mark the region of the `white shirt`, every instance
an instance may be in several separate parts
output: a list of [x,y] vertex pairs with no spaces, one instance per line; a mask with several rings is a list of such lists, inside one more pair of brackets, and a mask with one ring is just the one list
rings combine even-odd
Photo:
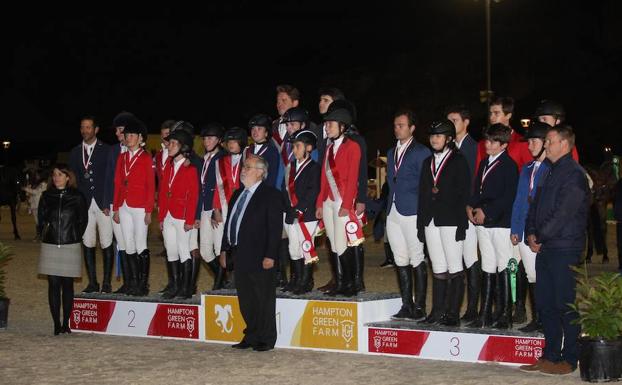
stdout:
[[133,157],[137,154],[136,153],[141,150],[141,149],[140,145],[136,150],[130,150],[129,148],[126,150],[130,152],[130,156]]
[[336,138],[333,142],[333,154],[336,156],[338,149],[342,143],[344,139],[344,137],[343,135],[337,139]]
[[287,131],[287,127],[286,123],[282,123],[280,119],[279,121],[278,128],[279,135],[282,140],[284,138]]
[[[245,201],[237,220],[236,227],[236,238],[239,242],[239,231],[240,225],[244,216],[245,211],[254,193],[262,181],[262,179],[251,186],[244,189],[244,191],[248,191]],[[233,216],[237,208],[240,199],[238,198],[231,211],[229,215]],[[227,239],[229,239],[231,220],[227,229]]]
[[402,152],[406,149],[408,144],[412,142],[413,138],[411,135],[410,139],[403,144],[402,144],[400,140],[397,141],[396,148],[396,153],[398,158],[400,157]]
[[186,157],[181,157],[180,159],[173,162],[173,174],[171,180],[174,178],[177,172],[186,159],[184,158]]
[[97,138],[92,144],[88,144],[84,142],[83,143],[83,148],[86,148],[89,156],[92,154],[95,144],[96,146],[97,140]]
[[124,144],[120,143],[119,142],[120,148],[120,153],[124,153],[128,151],[128,149]]
[[462,144],[464,140],[468,135],[468,132],[460,141],[454,140],[454,144],[455,143],[457,148],[460,149]]
[[305,162],[309,158],[307,158],[302,161],[296,160],[296,173],[300,168]]
[[258,154],[264,144],[265,143],[259,144],[255,143],[254,150],[254,154]]
[[232,167],[235,167],[239,162],[241,158],[242,154],[241,153],[239,154],[232,154],[232,162],[231,160]]
[[162,157],[161,162],[163,167],[165,165],[168,158],[168,148],[164,147],[162,147]]
[[443,152],[439,153],[434,152],[436,153],[432,154],[434,155],[435,169],[438,170],[440,163],[445,157],[449,151],[449,148],[446,148]]
[[499,153],[493,156],[494,155],[489,155],[488,160],[488,165],[490,165],[506,150],[504,150]]

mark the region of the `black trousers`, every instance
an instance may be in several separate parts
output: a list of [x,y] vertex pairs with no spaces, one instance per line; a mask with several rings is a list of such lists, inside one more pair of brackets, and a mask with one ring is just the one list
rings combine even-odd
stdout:
[[235,281],[241,313],[247,326],[244,332],[244,340],[253,346],[262,343],[274,348],[277,337],[275,312],[276,308],[276,291],[274,283],[275,277],[275,268],[256,272],[246,272],[238,270],[235,271]]

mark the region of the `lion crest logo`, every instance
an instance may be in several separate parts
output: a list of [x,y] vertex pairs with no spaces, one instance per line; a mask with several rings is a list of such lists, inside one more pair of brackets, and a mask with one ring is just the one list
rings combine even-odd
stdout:
[[219,304],[215,304],[214,311],[216,315],[215,323],[221,328],[221,333],[225,333],[230,334],[233,329],[233,318],[231,305],[229,304],[222,306]]

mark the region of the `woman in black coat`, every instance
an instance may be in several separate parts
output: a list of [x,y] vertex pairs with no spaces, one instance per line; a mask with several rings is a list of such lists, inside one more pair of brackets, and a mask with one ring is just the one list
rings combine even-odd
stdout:
[[[84,197],[76,188],[76,178],[66,165],[57,164],[53,169],[47,189],[40,198],[38,214],[40,223],[42,227],[41,240],[42,238],[41,251],[38,273],[48,275],[48,300],[54,324],[54,335],[61,333],[70,333],[69,318],[72,310],[74,294],[73,287],[73,278],[81,276],[82,268],[81,247],[82,237],[88,221],[87,207]],[[60,314],[62,296],[63,321],[61,326]]]

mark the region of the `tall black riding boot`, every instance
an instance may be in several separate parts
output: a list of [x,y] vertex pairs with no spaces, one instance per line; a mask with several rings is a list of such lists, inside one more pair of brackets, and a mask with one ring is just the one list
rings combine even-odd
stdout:
[[457,272],[459,273],[450,274],[449,278],[447,296],[447,307],[444,318],[441,324],[445,326],[460,326],[460,311],[464,294],[465,285],[464,282],[464,271]]
[[413,276],[411,273],[411,265],[405,266],[397,266],[396,269],[402,304],[400,310],[390,318],[397,320],[413,319],[414,304],[413,297]]
[[192,266],[191,279],[190,296],[193,296],[197,291],[197,282],[202,260],[200,254],[198,255],[192,255]]
[[165,263],[167,275],[167,285],[157,293],[159,294],[163,294],[169,290],[173,284],[173,280],[174,280],[172,273],[171,262],[170,263],[165,255],[164,260],[165,258]]
[[492,325],[492,305],[497,273],[490,273],[482,272],[481,291],[481,297],[479,317],[466,326],[476,328],[488,327]]
[[425,319],[426,315],[426,307],[427,285],[427,264],[424,259],[418,266],[413,268],[414,282],[414,299],[415,301],[413,313],[413,319],[418,320]]
[[428,324],[428,325],[439,324],[443,318],[446,306],[446,298],[448,279],[448,273],[442,274],[433,274],[433,285],[432,289],[433,301],[433,306],[431,311],[429,314],[421,323]]
[[392,267],[395,265],[394,256],[391,248],[389,243],[388,242],[384,242],[385,261],[380,265],[381,268],[385,268]]
[[131,254],[126,254],[128,262],[129,272],[129,288],[127,294],[132,296],[136,296],[140,295],[138,284],[139,284],[139,258],[137,253],[133,253]]
[[512,327],[512,305],[510,281],[510,276],[507,268],[500,272],[499,271],[497,279],[501,282],[497,286],[500,290],[499,298],[501,299],[500,308],[502,312],[497,320],[492,327],[496,329],[508,329]]
[[103,268],[104,272],[102,285],[101,290],[102,293],[111,293],[112,291],[111,282],[114,257],[114,252],[112,244],[106,248],[102,250],[103,256]]
[[313,278],[313,267],[314,269],[313,263],[309,263],[305,264],[303,261],[302,276],[303,277],[299,280],[299,284],[294,291],[294,294],[298,295],[307,293],[312,291],[314,283]]
[[467,281],[468,285],[467,290],[467,309],[462,318],[463,321],[468,322],[472,322],[478,318],[478,309],[477,307],[480,294],[480,289],[482,277],[480,261],[478,259],[472,266],[466,270]]
[[284,288],[288,284],[287,273],[287,266],[290,260],[289,253],[289,242],[287,238],[283,238],[285,239],[281,239],[279,246],[277,266],[278,267],[277,282],[277,287]]
[[291,292],[293,293],[298,286],[302,277],[302,273],[304,262],[303,258],[296,260],[290,260],[290,276],[289,281],[286,286],[282,288],[281,292]]
[[124,250],[119,250],[119,258],[122,278],[123,282],[122,286],[117,289],[113,294],[128,294],[130,287],[130,270],[129,266],[128,257]]
[[337,280],[336,275],[341,271],[341,267],[339,264],[338,257],[336,253],[329,251],[328,260],[330,265],[331,271],[331,278],[329,282],[322,286],[318,287],[318,290],[324,293],[329,292],[333,290]]
[[365,292],[364,275],[364,249],[362,244],[353,248],[353,252],[354,256],[353,261],[354,276],[353,291],[354,295],[356,295],[360,292]]
[[140,279],[139,286],[140,296],[147,296],[149,293],[149,283],[150,261],[150,254],[148,249],[146,249],[141,252],[139,256],[140,260]]
[[171,269],[172,279],[173,277],[172,284],[166,292],[162,294],[162,298],[167,299],[171,299],[175,297],[178,293],[182,287],[181,276],[181,272],[180,274],[181,269],[180,260],[169,262]]
[[193,274],[192,258],[185,260],[185,262],[181,263],[182,278],[181,285],[181,289],[177,291],[177,295],[176,298],[189,299],[192,297],[192,272]]
[[89,282],[86,288],[83,289],[82,293],[88,293],[99,292],[99,285],[97,281],[96,268],[96,248],[91,248],[83,246],[84,256],[85,265]]
[[213,290],[219,290],[223,288],[224,284],[223,280],[224,276],[224,269],[223,269],[218,261],[218,258],[216,258],[211,261],[207,263],[207,264],[209,268],[214,274],[214,283],[212,289]]
[[337,295],[341,295],[349,297],[353,296],[353,282],[354,284],[353,259],[354,259],[352,247],[347,247],[343,253],[338,257],[342,269],[342,273],[341,286],[338,281],[334,291],[327,293],[332,296]]
[[518,265],[518,270],[516,276],[516,301],[514,305],[513,323],[518,324],[522,324],[527,321],[526,306],[527,287],[528,283],[524,266],[523,261],[520,261]]
[[[298,261],[289,260],[290,271],[290,275],[289,279],[287,283],[281,290],[283,292],[293,292],[298,284],[298,280],[301,278],[301,274],[302,270],[298,268]],[[298,260],[301,261],[303,260]]]
[[326,294],[330,296],[334,296],[338,294],[343,290],[343,286],[344,274],[343,267],[340,260],[338,255],[335,253],[330,253],[329,259],[331,257],[331,267],[335,268],[333,269],[334,277],[334,282],[332,286],[329,290],[325,291],[325,295]]
[[529,333],[542,330],[542,325],[536,308],[535,297],[535,293],[536,283],[528,283],[529,303],[530,301],[532,319],[527,325],[519,329],[519,331]]

